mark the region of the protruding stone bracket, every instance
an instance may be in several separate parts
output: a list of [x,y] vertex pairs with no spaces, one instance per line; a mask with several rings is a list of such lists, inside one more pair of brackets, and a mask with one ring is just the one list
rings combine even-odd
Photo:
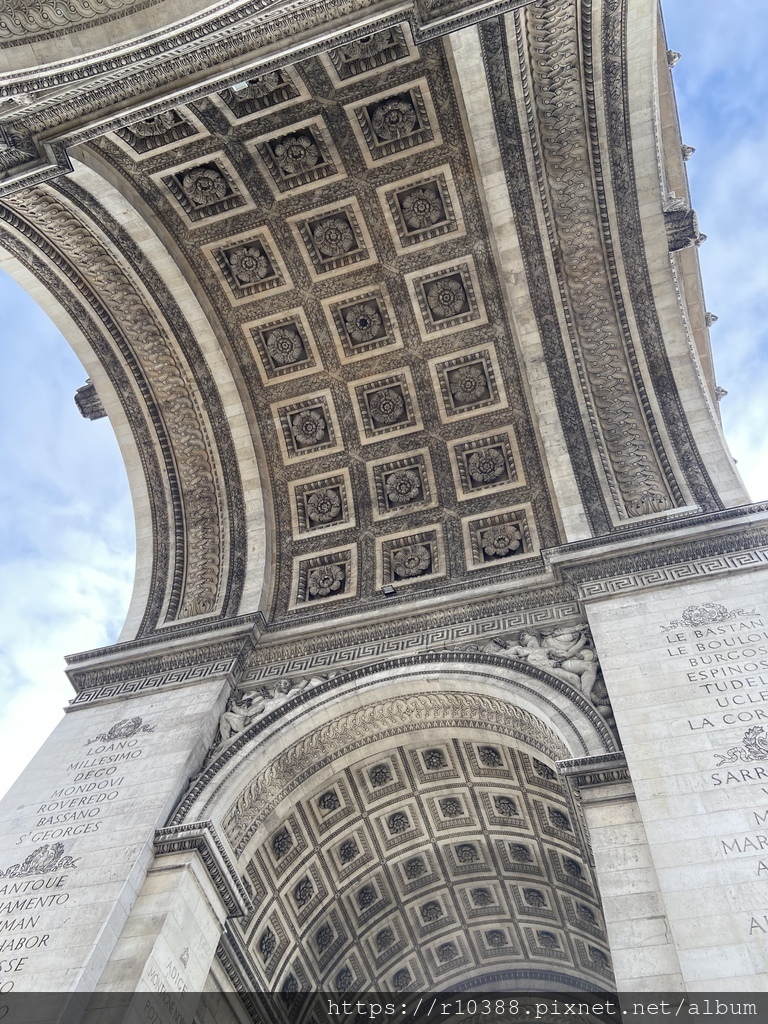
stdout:
[[199,821],[160,829],[155,832],[154,844],[156,857],[193,851],[197,852],[229,915],[238,917],[248,915],[253,912],[254,908],[250,895],[243,884],[213,824],[209,821]]
[[106,416],[106,412],[94,385],[89,377],[85,384],[78,388],[75,393],[74,400],[77,407],[83,418],[90,420],[97,420]]
[[597,755],[560,761],[557,766],[572,788],[581,793],[583,790],[631,783],[629,771],[624,753],[620,751]]

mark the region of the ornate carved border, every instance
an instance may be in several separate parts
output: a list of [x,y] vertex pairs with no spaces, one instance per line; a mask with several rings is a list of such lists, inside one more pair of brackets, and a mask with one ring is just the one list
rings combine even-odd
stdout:
[[[615,741],[607,726],[592,704],[567,683],[533,666],[496,655],[461,651],[449,651],[407,656],[366,665],[329,679],[311,688],[305,688],[274,711],[259,719],[237,736],[233,742],[199,774],[169,819],[169,825],[183,822],[186,814],[210,783],[220,776],[219,786],[228,773],[226,766],[245,746],[288,714],[311,700],[380,673],[394,673],[413,667],[426,668],[431,665],[468,666],[467,672],[484,675],[483,668],[501,668],[546,684],[546,688],[563,694],[591,724],[608,750],[615,750]],[[420,727],[430,727],[429,716],[418,716],[402,725],[402,708],[395,717],[392,735],[412,729],[417,720]],[[502,728],[511,710],[528,715],[510,703],[489,697],[489,701],[497,701],[500,709],[495,725]],[[563,714],[547,696],[518,682],[518,686],[529,689],[550,706],[553,719]],[[320,731],[316,730],[306,741],[317,744]],[[541,748],[557,761],[559,756],[555,749]],[[531,742],[524,731],[518,738]],[[434,695],[441,698],[451,694],[441,692]],[[529,716],[538,722],[536,715]]]
[[159,857],[182,852],[197,851],[230,916],[240,916],[252,913],[254,908],[249,895],[234,867],[214,826],[210,821],[201,821],[159,829],[155,832],[154,841],[155,855]]

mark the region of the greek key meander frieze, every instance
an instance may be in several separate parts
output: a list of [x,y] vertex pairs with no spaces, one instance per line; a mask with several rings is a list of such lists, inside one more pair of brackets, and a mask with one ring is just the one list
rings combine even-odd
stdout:
[[18,193],[12,207],[43,232],[76,266],[111,312],[114,331],[119,331],[138,359],[151,387],[163,417],[171,430],[177,461],[185,520],[186,577],[184,591],[171,615],[182,617],[213,611],[219,591],[222,556],[222,531],[220,501],[215,482],[216,455],[196,397],[189,387],[187,369],[181,366],[165,327],[139,290],[94,231],[54,193],[46,189],[32,189]]
[[[224,831],[245,860],[243,878],[253,910],[229,923],[228,939],[243,971],[266,989],[290,992],[294,984],[402,989],[462,977],[467,970],[496,969],[534,962],[579,976],[609,979],[611,975],[601,911],[579,817],[552,761],[562,749],[537,719],[508,705],[511,717],[501,724],[495,703],[471,694],[423,695],[380,704],[371,716],[360,710],[324,730],[321,758],[314,742],[298,741],[251,780],[224,820]],[[387,722],[417,710],[410,729],[401,726],[394,735]],[[525,736],[542,753],[525,753],[516,743]],[[437,726],[433,739],[423,734],[424,726]],[[163,830],[169,836],[191,823]],[[441,731],[450,720],[450,739]]]

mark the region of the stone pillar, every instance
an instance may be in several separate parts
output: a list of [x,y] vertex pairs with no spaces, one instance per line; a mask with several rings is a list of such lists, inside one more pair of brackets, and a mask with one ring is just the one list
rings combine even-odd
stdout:
[[[153,1024],[170,1019],[191,1024],[200,996],[206,983],[226,917],[253,908],[215,829],[207,821],[159,830],[155,838],[156,858],[101,978],[98,989],[89,1002],[83,1024],[134,1024]],[[135,993],[128,1004],[114,993]]]
[[619,991],[682,991],[683,982],[647,837],[623,753],[561,761],[559,765],[583,813],[602,900],[616,983]]
[[71,709],[0,805],[0,972],[5,991],[82,993],[96,990],[143,885],[153,858],[153,837],[200,766],[207,748],[215,736],[219,715],[231,687],[225,676],[213,674],[196,682],[136,693],[126,699],[105,699],[95,690],[94,701]]
[[[589,600],[588,615],[633,781],[640,818],[630,824],[639,836],[643,828],[686,990],[711,991],[768,990],[768,921],[765,890],[768,873],[768,584],[764,551],[741,555],[717,554],[681,569],[637,571],[617,585],[594,585],[603,595]],[[639,919],[662,911],[654,905],[627,907],[628,921],[635,917],[637,935],[644,926]],[[599,826],[592,839],[601,842]]]

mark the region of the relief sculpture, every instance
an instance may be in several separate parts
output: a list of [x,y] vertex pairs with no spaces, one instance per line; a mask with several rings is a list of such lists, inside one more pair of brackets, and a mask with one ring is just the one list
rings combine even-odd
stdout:
[[249,692],[238,690],[230,697],[226,708],[219,721],[219,728],[216,740],[210,750],[207,760],[220,753],[239,735],[252,724],[269,713],[276,710],[295,695],[324,681],[323,677],[317,676],[282,679],[271,687],[263,686]]
[[462,648],[522,661],[572,686],[592,704],[610,727],[616,728],[607,689],[600,670],[599,661],[588,626],[584,624],[560,626],[548,633],[544,633],[532,627],[526,628],[518,634],[517,641],[499,636],[491,638],[482,645],[470,644]]

